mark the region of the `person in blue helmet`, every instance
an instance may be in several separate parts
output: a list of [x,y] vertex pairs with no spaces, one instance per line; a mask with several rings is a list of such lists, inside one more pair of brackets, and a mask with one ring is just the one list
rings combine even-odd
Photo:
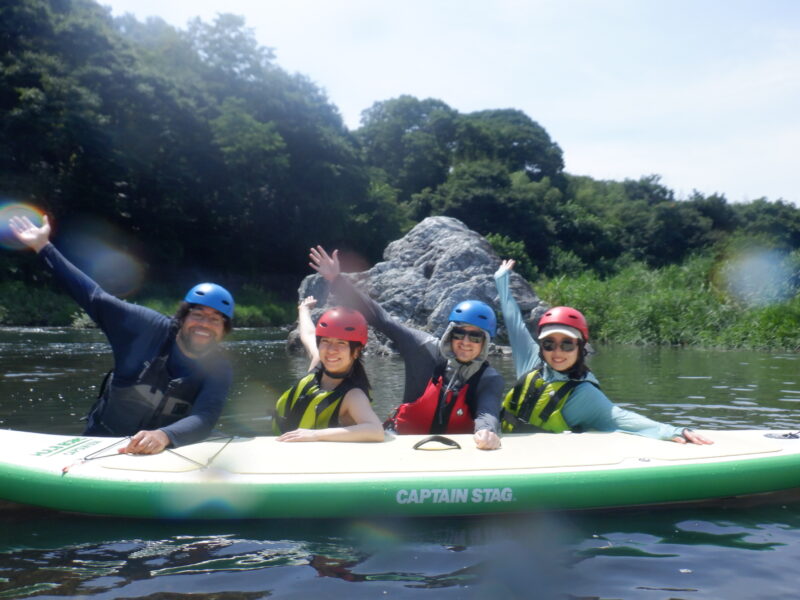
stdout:
[[234,304],[231,294],[221,286],[211,283],[202,283],[189,290],[174,316],[170,318],[150,309],[123,301],[107,293],[95,282],[66,259],[50,242],[51,227],[46,215],[41,226],[36,226],[26,217],[12,217],[8,223],[18,240],[39,254],[56,279],[104,332],[113,350],[114,366],[103,382],[98,398],[88,414],[84,435],[115,437],[130,436],[130,442],[120,451],[135,454],[156,454],[168,447],[177,447],[201,441],[211,433],[223,409],[232,380],[232,367],[218,344],[232,328]]
[[383,426],[400,434],[441,434],[472,433],[477,447],[486,451],[501,447],[499,418],[504,381],[500,373],[487,362],[489,342],[496,332],[496,316],[490,306],[478,300],[468,300],[457,303],[450,313],[448,326],[440,340],[426,332],[405,326],[392,319],[380,305],[357,289],[346,278],[341,277],[337,250],[330,255],[318,245],[310,252],[311,266],[328,281],[334,294],[346,305],[360,312],[371,326],[393,341],[405,363],[405,384],[403,400]]

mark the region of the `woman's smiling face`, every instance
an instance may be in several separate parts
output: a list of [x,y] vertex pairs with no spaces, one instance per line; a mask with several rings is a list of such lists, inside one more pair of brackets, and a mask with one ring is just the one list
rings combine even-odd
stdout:
[[560,333],[552,333],[543,339],[539,340],[541,346],[544,359],[550,367],[559,372],[565,372],[570,370],[574,366],[578,359],[579,344],[577,339],[565,335]]
[[357,352],[352,351],[349,342],[338,338],[322,337],[320,339],[318,347],[320,359],[326,370],[331,373],[346,373],[352,366],[357,357]]

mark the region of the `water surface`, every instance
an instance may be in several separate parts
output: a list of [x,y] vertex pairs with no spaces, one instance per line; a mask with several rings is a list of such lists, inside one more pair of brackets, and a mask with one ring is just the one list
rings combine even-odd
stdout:
[[[513,517],[382,520],[317,520],[206,522],[143,521],[87,517],[32,510],[0,510],[0,598],[174,599],[327,598],[512,598],[771,599],[800,597],[794,573],[800,557],[800,503],[789,501],[767,505],[570,514],[533,514]],[[795,355],[733,351],[607,346],[599,348],[591,363],[607,394],[616,402],[659,420],[703,429],[800,427],[800,366]],[[56,433],[77,433],[112,357],[99,332],[64,329],[1,329],[0,338],[0,427]],[[304,373],[307,361],[284,351],[285,330],[237,330],[229,343],[238,380],[219,427],[230,433],[267,433],[267,412],[279,394]],[[396,358],[367,356],[367,367],[374,387],[376,412],[384,418],[402,393],[402,365]],[[513,365],[509,357],[493,357],[492,362],[513,382]]]

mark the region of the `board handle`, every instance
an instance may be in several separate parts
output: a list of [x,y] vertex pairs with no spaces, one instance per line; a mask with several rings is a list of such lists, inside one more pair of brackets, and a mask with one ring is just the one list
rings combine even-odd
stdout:
[[[459,449],[462,447],[456,441],[441,435],[432,435],[421,440],[414,444],[413,449],[417,450],[421,449],[426,450]],[[447,446],[447,448],[422,448],[422,446],[430,442],[436,442]]]

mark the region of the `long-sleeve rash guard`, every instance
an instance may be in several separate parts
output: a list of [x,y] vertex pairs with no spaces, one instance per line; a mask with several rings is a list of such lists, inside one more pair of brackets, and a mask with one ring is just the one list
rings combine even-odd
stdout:
[[[572,428],[579,427],[585,430],[608,431],[623,431],[657,439],[669,440],[682,434],[683,428],[660,423],[631,411],[622,408],[612,403],[602,391],[589,383],[598,383],[595,377],[590,371],[584,379],[588,384],[576,386],[561,412],[566,422]],[[540,359],[538,344],[527,328],[518,305],[510,292],[509,285],[510,271],[495,275],[495,281],[499,296],[503,316],[511,344],[516,374],[518,379],[534,369],[542,369],[542,374],[546,382],[565,381],[570,377],[551,368]]]
[[[387,336],[394,344],[403,359],[405,368],[405,383],[403,403],[413,402],[422,395],[437,366],[446,362],[439,350],[439,340],[431,334],[402,325],[394,319],[376,302],[354,287],[347,278],[339,276],[332,282],[332,290],[341,301],[348,306],[361,312],[372,327]],[[500,373],[490,365],[482,374],[477,385],[475,412],[475,431],[487,429],[499,434],[499,413],[501,406],[504,381]]]
[[[39,254],[53,273],[55,278],[101,329],[110,343],[114,359],[114,387],[126,387],[135,383],[146,362],[156,357],[170,330],[172,319],[148,308],[128,303],[107,293],[95,282],[66,259],[52,244],[48,244]],[[223,409],[232,380],[232,370],[229,361],[218,353],[211,359],[200,362],[185,355],[174,343],[167,362],[167,368],[172,378],[179,378],[202,373],[202,383],[189,415],[161,429],[169,436],[172,447],[176,447],[200,441],[209,436]]]

